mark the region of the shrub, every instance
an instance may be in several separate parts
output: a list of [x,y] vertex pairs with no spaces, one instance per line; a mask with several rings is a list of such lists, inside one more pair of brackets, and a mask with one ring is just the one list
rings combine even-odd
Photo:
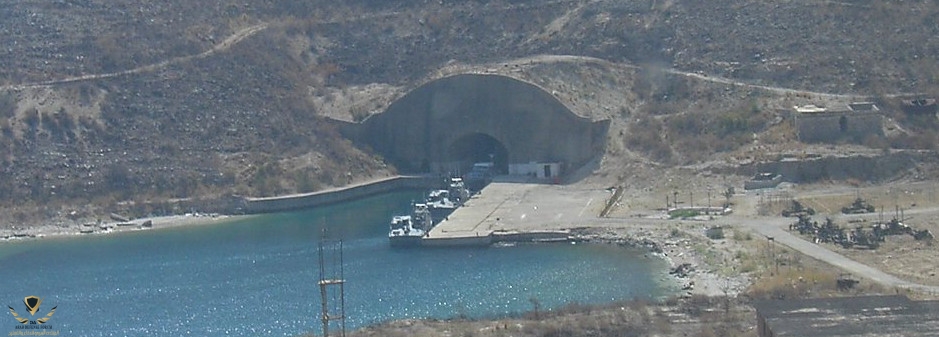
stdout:
[[0,118],[6,118],[13,117],[15,114],[17,103],[15,97],[10,93],[0,93]]
[[723,230],[723,228],[718,226],[719,227],[713,227],[706,230],[706,236],[711,239],[714,240],[724,239],[725,238]]
[[747,241],[752,240],[752,234],[749,232],[739,231],[735,230],[733,238],[737,241]]
[[654,160],[662,162],[668,162],[672,160],[673,154],[668,142],[663,140],[664,128],[662,122],[653,118],[646,118],[639,119],[636,124],[630,127],[629,131],[624,138],[624,146],[633,150],[644,153]]
[[837,290],[835,281],[837,277],[832,273],[824,271],[794,270],[790,270],[774,275],[761,277],[751,286],[748,292],[751,298],[758,299],[789,299],[810,297],[821,292],[833,292]]
[[670,237],[676,238],[679,237],[680,237],[684,234],[677,228],[672,228],[670,232]]
[[688,209],[678,209],[669,212],[669,216],[671,219],[682,218],[687,218],[694,217],[700,215],[700,212],[696,210]]

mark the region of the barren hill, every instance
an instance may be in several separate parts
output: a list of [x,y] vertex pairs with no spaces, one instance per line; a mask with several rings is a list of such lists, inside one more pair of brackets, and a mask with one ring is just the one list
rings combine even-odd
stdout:
[[935,150],[935,125],[907,121],[895,108],[894,94],[935,94],[939,72],[932,56],[939,52],[939,5],[926,1],[663,1],[341,1],[271,1],[256,3],[213,1],[160,3],[132,0],[63,0],[59,1],[5,1],[0,12],[0,118],[0,200],[11,215],[7,224],[26,221],[33,215],[86,217],[118,206],[139,213],[173,212],[158,205],[160,200],[242,194],[259,196],[320,189],[392,174],[395,170],[370,150],[342,138],[329,119],[358,120],[382,111],[391,101],[430,79],[461,72],[497,72],[524,79],[551,91],[575,112],[592,118],[613,120],[609,144],[598,174],[613,182],[624,179],[623,166],[642,174],[642,168],[705,164],[718,158],[760,159],[755,155],[801,147],[780,111],[795,104],[832,104],[871,98],[885,106],[893,132],[859,145],[859,151],[892,147]]

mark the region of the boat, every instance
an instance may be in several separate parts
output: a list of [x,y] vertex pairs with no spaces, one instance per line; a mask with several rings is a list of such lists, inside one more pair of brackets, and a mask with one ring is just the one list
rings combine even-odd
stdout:
[[428,196],[426,202],[433,219],[435,219],[439,222],[445,219],[454,211],[461,206],[469,199],[470,195],[463,182],[462,178],[451,178],[448,188],[431,191]]
[[416,246],[420,245],[422,238],[432,229],[433,225],[431,214],[426,204],[414,204],[410,215],[397,215],[392,217],[389,234],[389,241],[392,247],[403,247]]
[[442,189],[440,190],[434,190],[429,193],[426,202],[433,219],[437,219],[438,222],[447,218],[458,206],[454,201],[450,199],[450,195],[448,190]]
[[462,178],[458,177],[451,177],[450,182],[448,190],[450,195],[455,201],[461,205],[467,201],[468,201],[471,195],[470,191],[467,188]]

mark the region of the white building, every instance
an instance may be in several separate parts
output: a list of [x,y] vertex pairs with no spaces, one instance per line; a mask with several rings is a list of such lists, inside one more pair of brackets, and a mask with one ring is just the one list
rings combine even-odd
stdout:
[[532,163],[520,164],[509,164],[509,175],[528,176],[543,179],[547,179],[559,177],[561,174],[561,167],[560,163],[544,163],[530,162]]

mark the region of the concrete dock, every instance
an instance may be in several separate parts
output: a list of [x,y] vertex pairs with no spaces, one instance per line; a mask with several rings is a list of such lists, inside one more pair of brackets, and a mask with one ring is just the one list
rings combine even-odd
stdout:
[[549,241],[566,237],[566,228],[576,227],[578,223],[595,219],[610,193],[603,190],[577,189],[556,185],[497,181],[490,184],[430,231],[429,235],[423,239],[422,246],[484,246],[500,240],[525,241]]

